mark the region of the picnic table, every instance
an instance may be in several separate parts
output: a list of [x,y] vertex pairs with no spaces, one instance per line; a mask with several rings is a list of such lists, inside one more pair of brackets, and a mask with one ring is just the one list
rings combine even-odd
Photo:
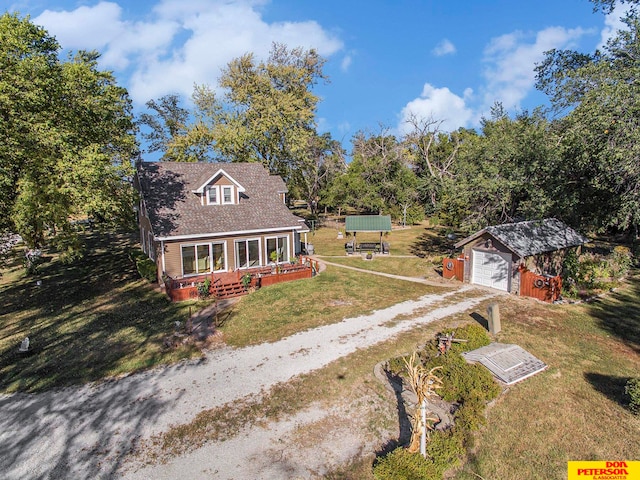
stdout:
[[352,241],[345,243],[345,249],[347,254],[359,252],[357,253],[389,253],[389,244],[386,242],[364,242],[357,244]]

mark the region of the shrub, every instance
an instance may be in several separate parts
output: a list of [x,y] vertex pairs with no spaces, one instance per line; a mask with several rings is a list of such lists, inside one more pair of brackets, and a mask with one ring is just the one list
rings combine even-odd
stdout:
[[137,258],[135,262],[137,270],[141,277],[145,279],[151,283],[154,283],[157,279],[157,267],[154,261],[147,257],[142,258]]
[[373,473],[376,480],[434,480],[442,478],[442,472],[438,470],[432,461],[426,459],[418,453],[411,453],[403,447],[399,447],[380,459],[374,464]]
[[469,324],[456,329],[446,329],[442,331],[442,334],[448,334],[453,332],[455,338],[467,340],[467,342],[453,343],[451,349],[452,352],[459,352],[470,351],[490,344],[490,338],[485,328],[478,324]]
[[484,402],[489,401],[497,397],[500,391],[500,387],[496,384],[491,374],[486,368],[479,364],[469,364],[458,354],[451,352],[447,354],[433,358],[426,366],[427,370],[436,366],[443,366],[438,375],[443,382],[443,388],[438,390],[439,395],[446,401],[463,403],[467,400],[475,397]]
[[640,377],[638,378],[633,378],[628,381],[625,387],[625,393],[629,398],[629,407],[632,412],[636,414],[640,414]]
[[612,273],[615,278],[620,278],[626,275],[629,271],[633,262],[633,256],[630,249],[624,246],[616,246],[614,249],[609,261],[611,265],[611,269]]
[[203,283],[199,283],[197,288],[198,290],[198,294],[199,298],[204,299],[208,298],[210,295],[211,278],[206,278]]
[[426,452],[428,459],[434,464],[434,469],[441,476],[448,469],[459,465],[461,459],[465,452],[462,430],[457,427],[447,431],[436,431],[432,433],[426,447]]

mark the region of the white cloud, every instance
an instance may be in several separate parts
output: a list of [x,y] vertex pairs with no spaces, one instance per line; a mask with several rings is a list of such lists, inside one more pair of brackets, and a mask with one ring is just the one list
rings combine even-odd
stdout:
[[101,2],[93,7],[82,6],[73,11],[56,11],[46,10],[32,21],[37,24],[42,25],[51,33],[55,35],[58,41],[64,48],[73,49],[101,49],[127,28],[120,18],[122,10],[118,4],[110,2]]
[[572,48],[577,40],[584,35],[593,32],[579,28],[567,29],[560,27],[550,27],[530,35],[518,31],[493,38],[484,50],[483,62],[486,66],[482,74],[483,84],[476,88],[475,94],[469,87],[461,97],[453,93],[446,87],[437,88],[426,82],[419,97],[407,103],[400,113],[401,120],[398,130],[402,133],[407,131],[406,121],[412,114],[420,118],[442,121],[441,130],[451,131],[461,127],[477,126],[482,117],[486,116],[495,102],[500,102],[508,110],[519,108],[521,101],[534,89],[535,77],[535,65],[543,60],[545,51],[557,48]]
[[486,112],[496,101],[501,102],[506,109],[518,108],[521,102],[534,87],[535,79],[535,65],[543,60],[544,52],[556,48],[571,48],[580,37],[590,32],[581,28],[567,29],[560,27],[549,27],[537,33],[534,38],[519,31],[504,35],[493,39],[485,49],[483,60],[486,66],[483,75],[486,82],[482,89],[483,103],[479,113]]
[[620,20],[627,14],[631,7],[628,5],[620,4],[616,4],[614,10],[609,14],[605,16],[605,25],[601,32],[601,39],[597,48],[601,48],[606,44],[608,40],[616,35],[618,30],[627,30],[628,26]]
[[432,52],[435,56],[442,56],[450,54],[454,54],[456,52],[456,48],[452,42],[445,38],[436,45]]
[[470,89],[466,89],[462,97],[458,96],[445,87],[441,88],[437,88],[426,82],[420,97],[409,102],[402,110],[400,115],[401,119],[398,129],[399,133],[406,133],[411,127],[406,122],[413,116],[419,119],[428,120],[441,121],[440,129],[444,131],[453,131],[460,127],[468,126],[474,114],[471,109],[467,107],[467,103],[473,96],[473,91]]
[[120,69],[131,68],[128,90],[135,102],[140,104],[168,93],[178,93],[190,98],[195,83],[215,86],[221,70],[231,59],[252,51],[258,59],[266,58],[273,42],[284,43],[291,47],[315,48],[320,55],[327,57],[342,49],[343,43],[338,37],[326,31],[316,21],[267,23],[263,18],[260,10],[267,2],[260,0],[160,0],[144,21],[132,22],[122,20],[122,9],[117,3],[104,1],[92,7],[79,7],[73,11],[45,12],[34,20],[58,38],[64,49],[98,49],[102,54],[101,63],[102,67]]
[[346,55],[341,62],[341,66],[340,67],[343,72],[344,72],[348,71],[349,68],[352,63],[352,59],[353,60],[351,55]]

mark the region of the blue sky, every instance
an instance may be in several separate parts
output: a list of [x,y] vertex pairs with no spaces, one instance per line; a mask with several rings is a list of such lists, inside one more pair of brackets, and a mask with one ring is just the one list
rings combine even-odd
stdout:
[[168,93],[178,93],[188,100],[195,83],[215,86],[220,71],[231,59],[250,51],[260,58],[265,58],[273,41],[316,49],[328,60],[325,69],[331,83],[318,85],[315,91],[322,97],[318,110],[318,131],[328,131],[347,146],[356,131],[379,132],[381,126],[402,134],[409,114],[441,121],[442,130],[476,126],[497,100],[511,112],[533,108],[546,102],[546,98],[534,89],[534,66],[550,48],[572,48],[591,53],[619,24],[620,10],[607,17],[594,11],[588,0],[539,0],[535,1],[489,0],[420,1],[416,0],[320,1],[294,0],[147,0],[125,1],[20,0],[5,2],[5,10],[31,16],[33,22],[44,26],[67,50],[94,49],[102,52],[101,67],[113,71],[120,84],[128,89],[138,112],[143,111],[145,102]]

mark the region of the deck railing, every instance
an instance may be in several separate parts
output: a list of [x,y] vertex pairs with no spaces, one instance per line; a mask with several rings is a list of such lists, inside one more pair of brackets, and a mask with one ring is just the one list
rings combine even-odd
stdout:
[[210,284],[208,293],[222,299],[246,294],[249,290],[284,282],[306,278],[310,278],[319,272],[319,265],[317,261],[309,257],[301,256],[296,263],[287,263],[264,266],[227,272],[212,273],[175,279],[165,275],[164,280],[166,291],[172,301],[181,301],[191,299],[196,299],[201,295],[199,290],[208,278]]

